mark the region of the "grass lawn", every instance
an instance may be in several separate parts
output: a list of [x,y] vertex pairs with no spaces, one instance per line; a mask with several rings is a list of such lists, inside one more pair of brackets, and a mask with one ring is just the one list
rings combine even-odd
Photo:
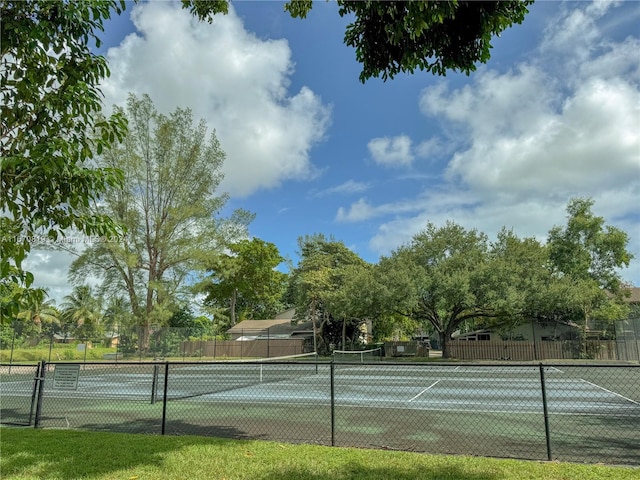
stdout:
[[596,465],[592,466],[563,463],[549,463],[456,456],[438,456],[405,452],[325,447],[308,445],[294,445],[271,442],[226,440],[191,436],[160,436],[57,430],[22,429],[2,427],[0,431],[0,478],[7,480],[45,479],[148,480],[160,479],[191,480],[402,480],[483,480],[516,479],[565,480],[640,479],[640,469]]

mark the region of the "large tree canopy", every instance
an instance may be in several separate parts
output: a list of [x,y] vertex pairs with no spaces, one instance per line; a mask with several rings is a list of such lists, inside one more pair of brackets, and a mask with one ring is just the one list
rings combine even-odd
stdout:
[[628,291],[625,287],[619,272],[620,268],[628,266],[633,256],[627,249],[628,239],[627,233],[611,225],[605,225],[605,219],[592,213],[593,199],[574,198],[567,205],[567,223],[565,227],[555,226],[550,230],[548,238],[550,265],[555,277],[561,279],[567,292],[564,301],[574,313],[574,320],[583,327],[583,341],[589,328],[606,330],[613,321],[626,317],[629,310],[624,298]]
[[242,320],[248,318],[264,319],[273,317],[282,306],[282,298],[285,287],[286,275],[275,269],[283,260],[275,244],[254,238],[250,240],[243,240],[228,246],[229,252],[215,257],[207,265],[210,275],[198,285],[197,290],[206,293],[205,305],[223,310],[228,312],[230,326],[235,326],[238,317]]
[[[521,23],[528,12],[527,6],[534,0],[486,1],[362,1],[338,0],[339,15],[353,18],[353,22],[347,26],[344,39],[345,44],[355,48],[356,59],[364,66],[359,78],[363,82],[373,77],[381,77],[386,80],[402,72],[412,73],[417,69],[444,76],[449,71],[460,71],[468,74],[476,69],[477,62],[485,63],[490,59],[491,39],[515,23]],[[212,21],[213,14],[228,12],[228,3],[223,1],[182,0],[184,6],[202,20]],[[312,8],[312,0],[293,0],[285,4],[285,9],[294,17],[305,18]]]
[[296,308],[296,317],[301,320],[309,319],[313,321],[315,350],[326,352],[329,342],[340,348],[346,348],[346,337],[356,329],[364,318],[355,298],[349,299],[349,292],[359,288],[354,283],[358,279],[363,280],[367,278],[368,264],[343,244],[321,234],[317,234],[298,238],[300,260],[298,266],[292,271],[289,284],[288,299]]
[[390,257],[381,259],[378,277],[384,288],[382,294],[389,309],[424,324],[430,325],[439,335],[444,359],[449,356],[448,342],[455,330],[467,320],[499,316],[497,297],[503,295],[504,284],[492,267],[489,254],[489,245],[486,235],[475,230],[467,230],[452,222],[447,222],[442,228],[429,223],[425,229],[414,236],[411,243],[394,251]]
[[208,136],[205,121],[194,124],[191,110],[177,108],[169,117],[158,113],[149,97],[138,98],[130,95],[126,111],[120,112],[128,118],[130,131],[124,140],[102,155],[100,164],[124,172],[124,185],[120,188],[110,188],[103,197],[98,211],[109,216],[127,229],[126,238],[96,243],[87,248],[72,265],[69,276],[76,282],[83,282],[88,275],[95,275],[103,279],[103,288],[108,294],[126,292],[134,315],[141,327],[166,322],[173,312],[176,296],[192,271],[203,268],[211,257],[219,254],[228,243],[247,236],[246,227],[254,216],[240,210],[227,219],[216,217],[228,198],[226,194],[217,194],[216,190],[222,178],[221,169],[225,155],[213,131]]
[[[0,75],[1,107],[0,148],[0,209],[4,213],[0,220],[0,272],[4,290],[8,281],[30,286],[34,275],[23,270],[22,263],[35,239],[41,236],[54,241],[72,227],[87,235],[107,235],[115,233],[116,227],[109,217],[87,213],[86,207],[110,186],[117,185],[121,178],[115,170],[108,168],[94,168],[91,161],[95,153],[107,148],[126,133],[126,124],[123,117],[117,114],[107,120],[99,116],[102,106],[99,84],[109,73],[105,59],[90,52],[91,43],[101,45],[96,33],[103,29],[103,21],[124,9],[126,3],[114,0],[89,1],[44,1],[0,1],[0,50],[1,54]],[[3,303],[3,314],[16,313],[11,303]]]

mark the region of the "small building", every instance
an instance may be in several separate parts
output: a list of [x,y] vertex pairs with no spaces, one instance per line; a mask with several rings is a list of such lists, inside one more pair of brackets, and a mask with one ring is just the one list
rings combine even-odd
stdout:
[[481,329],[464,333],[457,331],[452,334],[452,340],[475,341],[534,341],[543,341],[566,340],[576,340],[580,334],[580,326],[573,322],[528,322],[516,326],[507,331],[497,331],[489,329]]
[[245,340],[268,339],[274,339],[279,338],[283,339],[294,338],[313,338],[313,327],[311,321],[301,322],[296,324],[292,323],[291,318],[279,318],[281,319],[257,320],[245,320],[240,322],[226,332],[230,337],[231,340]]

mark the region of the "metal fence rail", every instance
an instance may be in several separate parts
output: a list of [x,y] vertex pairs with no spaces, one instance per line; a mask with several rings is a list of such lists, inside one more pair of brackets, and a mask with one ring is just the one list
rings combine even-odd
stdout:
[[0,365],[0,418],[1,422],[45,428],[66,428],[158,434],[203,435],[244,439],[260,439],[302,443],[543,460],[640,465],[640,365],[517,364],[407,363],[249,362],[124,362],[91,364],[42,362],[36,366]]

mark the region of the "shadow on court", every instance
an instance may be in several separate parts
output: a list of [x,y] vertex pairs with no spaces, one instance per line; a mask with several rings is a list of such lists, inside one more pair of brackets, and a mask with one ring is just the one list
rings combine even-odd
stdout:
[[567,420],[575,420],[576,417],[552,418],[553,428],[551,438],[553,457],[562,461],[581,462],[588,462],[593,458],[606,457],[608,464],[632,465],[636,466],[640,465],[640,445],[638,441],[638,432],[640,432],[640,417],[618,417],[582,416],[579,423],[566,424]]

